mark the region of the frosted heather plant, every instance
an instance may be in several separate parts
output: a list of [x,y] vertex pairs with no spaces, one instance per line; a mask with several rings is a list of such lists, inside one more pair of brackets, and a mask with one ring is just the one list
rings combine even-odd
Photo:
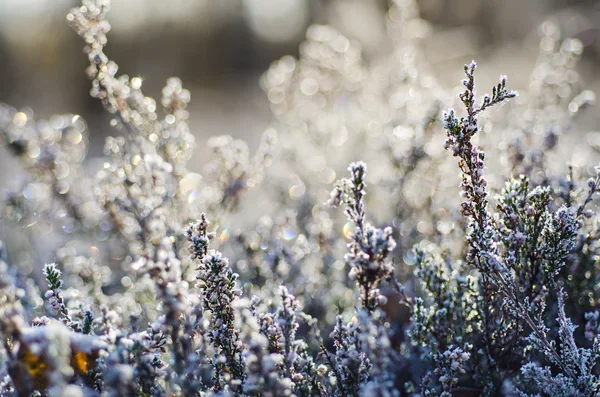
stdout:
[[[467,114],[452,110],[439,117],[440,104],[452,102],[449,93],[433,79],[418,43],[431,30],[411,1],[392,1],[386,22],[392,53],[368,60],[362,57],[360,45],[329,26],[310,27],[297,59],[287,56],[272,65],[261,80],[275,117],[255,155],[244,142],[224,135],[204,142],[210,153],[199,175],[186,171],[195,143],[188,126],[190,93],[178,78],[169,78],[158,101],[144,95],[142,78],[118,75],[118,65],[106,55],[109,1],[85,0],[66,17],[85,42],[93,96],[102,102],[118,132],[105,143],[105,160],[95,175],[85,173],[86,123],[77,115],[55,116],[46,121],[36,120],[30,110],[0,106],[0,139],[30,175],[6,195],[1,217],[42,247],[16,247],[50,252],[51,260],[13,256],[0,244],[0,395],[5,396],[428,396],[594,396],[599,393],[598,342],[600,223],[595,209],[600,174],[574,166],[561,169],[551,161],[552,150],[575,122],[575,115],[594,95],[581,89],[575,66],[583,48],[578,40],[563,37],[553,22],[541,25],[542,45],[528,102],[508,105],[510,117],[483,119],[485,110],[515,97],[504,79],[479,101],[475,94],[474,63],[466,65],[465,91],[459,96]],[[517,124],[519,136],[507,136],[501,153],[488,156],[480,149],[499,137],[484,134],[490,124],[504,132]],[[442,143],[445,127],[448,148],[458,158],[463,202],[453,209],[455,168],[447,167]],[[489,166],[496,155],[510,158],[512,176]],[[345,206],[345,218],[322,203]],[[44,239],[50,226],[61,237],[54,241]],[[536,148],[538,135],[545,143],[543,154]],[[349,163],[349,177],[339,179]]]
[[[445,125],[448,135],[447,146],[459,160],[463,180],[461,186],[466,200],[462,205],[462,213],[471,220],[471,231],[467,238],[469,245],[467,259],[481,274],[479,283],[480,293],[485,298],[486,310],[496,299],[499,311],[509,315],[501,322],[516,322],[506,330],[517,329],[516,343],[523,341],[520,329],[530,333],[528,339],[533,345],[526,345],[521,353],[526,361],[531,346],[541,353],[561,371],[559,378],[570,385],[554,395],[595,395],[597,386],[594,381],[590,366],[583,366],[573,335],[572,322],[565,317],[563,289],[557,289],[555,278],[560,272],[574,248],[578,231],[576,218],[582,212],[564,205],[553,210],[550,204],[550,188],[541,186],[529,192],[526,177],[508,182],[503,196],[499,197],[500,218],[492,217],[487,207],[487,183],[483,176],[485,154],[471,143],[471,138],[478,130],[477,115],[487,107],[516,95],[505,90],[505,77],[493,90],[492,96],[485,95],[480,106],[476,105],[474,91],[474,77],[475,63],[465,65],[465,92],[460,96],[468,115],[458,120],[452,110],[444,114]],[[557,350],[543,315],[553,291],[558,300],[558,331],[562,344],[562,355]],[[545,372],[532,370],[531,363],[522,368],[525,379],[540,379]],[[490,332],[492,342],[497,324],[490,328],[488,324],[494,312],[484,312],[484,333]],[[496,358],[488,349],[488,364],[495,364]],[[588,185],[593,190],[593,182]]]

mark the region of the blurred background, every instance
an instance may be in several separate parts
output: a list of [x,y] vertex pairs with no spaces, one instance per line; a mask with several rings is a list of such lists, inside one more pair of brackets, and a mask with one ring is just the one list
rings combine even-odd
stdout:
[[[109,20],[112,26],[106,53],[120,65],[121,73],[143,77],[146,95],[159,97],[161,88],[169,76],[179,76],[192,94],[191,126],[199,142],[211,135],[226,134],[247,139],[252,147],[271,119],[268,100],[259,87],[259,78],[271,62],[287,54],[296,55],[307,28],[311,23],[327,23],[361,43],[367,59],[375,58],[389,50],[384,24],[388,3],[383,0],[113,0]],[[538,52],[537,25],[549,16],[557,17],[568,34],[580,38],[586,48],[579,70],[589,89],[600,92],[600,33],[600,1],[552,0],[419,0],[421,17],[428,22],[423,43],[426,57],[433,65],[440,81],[450,87],[457,85],[462,77],[462,64],[473,58],[479,61],[483,85],[495,81],[499,74],[508,74],[512,88],[525,88]],[[89,82],[85,75],[87,60],[82,51],[83,42],[67,25],[65,16],[69,9],[79,4],[78,0],[0,0],[0,100],[18,108],[27,106],[33,109],[38,117],[46,118],[55,113],[78,113],[87,120],[91,134],[90,157],[101,155],[104,137],[110,133],[109,118],[99,102],[89,97]],[[595,125],[598,118],[588,121]]]

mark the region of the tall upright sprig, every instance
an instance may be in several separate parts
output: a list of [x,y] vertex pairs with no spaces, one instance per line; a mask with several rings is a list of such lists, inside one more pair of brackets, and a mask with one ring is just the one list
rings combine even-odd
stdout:
[[200,220],[191,224],[186,228],[185,233],[189,242],[189,248],[193,258],[199,261],[198,269],[198,287],[201,292],[201,298],[204,310],[211,314],[210,323],[211,331],[208,335],[211,342],[217,350],[217,354],[213,357],[215,390],[222,390],[225,386],[229,386],[235,391],[239,391],[245,377],[245,366],[242,353],[242,344],[239,330],[234,326],[235,314],[232,304],[241,294],[241,290],[237,286],[238,275],[231,270],[228,259],[222,256],[221,252],[208,249],[210,239],[215,235],[207,230],[210,224],[206,216],[202,214]]
[[511,276],[506,267],[501,262],[497,242],[497,232],[491,225],[491,216],[487,208],[488,200],[487,181],[483,176],[485,153],[470,141],[479,130],[477,115],[488,107],[502,102],[517,95],[516,92],[505,90],[506,77],[501,77],[500,82],[494,89],[492,97],[486,94],[481,106],[476,105],[474,80],[475,62],[471,62],[464,68],[467,78],[462,82],[467,89],[459,96],[467,111],[467,116],[458,120],[453,109],[444,113],[444,126],[448,137],[445,143],[445,147],[451,150],[454,156],[459,157],[459,167],[462,173],[461,189],[465,200],[461,205],[461,212],[470,219],[472,231],[467,237],[470,248],[468,258],[484,275],[494,275],[502,288],[506,288],[506,293],[514,293],[508,280]]
[[385,280],[392,281],[407,303],[402,288],[394,280],[394,265],[391,259],[391,254],[396,246],[396,243],[392,236],[392,229],[388,227],[381,229],[375,227],[366,221],[366,214],[364,205],[366,165],[362,162],[354,162],[348,168],[352,177],[343,179],[337,182],[331,194],[328,204],[335,207],[341,204],[346,204],[345,212],[348,219],[355,226],[348,245],[349,251],[345,256],[345,261],[350,266],[349,276],[356,280],[360,292],[361,302],[364,308],[371,312],[380,304],[384,304],[388,299],[381,294],[379,289],[381,282]]
[[62,292],[63,281],[61,279],[61,272],[56,265],[56,264],[52,263],[50,264],[46,264],[43,269],[44,275],[48,284],[48,289],[44,295],[48,301],[52,309],[52,311],[62,316],[61,321],[65,324],[70,327],[74,326],[71,316],[65,302]]
[[[481,105],[476,105],[474,77],[475,62],[465,65],[465,73],[467,77],[463,82],[466,88],[460,96],[468,115],[458,120],[453,109],[444,113],[444,126],[448,136],[445,145],[459,160],[459,164],[462,174],[462,194],[466,199],[462,204],[461,212],[471,220],[470,225],[472,229],[466,238],[470,248],[466,259],[481,272],[483,288],[490,284],[497,288],[505,299],[514,317],[521,318],[532,329],[532,337],[537,341],[536,346],[571,379],[577,379],[577,375],[569,364],[558,352],[550,340],[547,328],[542,318],[543,306],[533,318],[528,298],[523,301],[519,299],[519,288],[513,274],[503,258],[501,250],[498,244],[498,231],[487,208],[488,200],[487,182],[483,176],[485,153],[470,141],[479,130],[477,116],[487,108],[516,96],[516,92],[505,90],[506,77],[502,76],[498,85],[494,87],[492,96],[485,95]],[[559,249],[563,260],[566,246],[573,237],[572,232],[558,243],[565,247]],[[557,211],[558,218],[573,218],[573,214],[569,215],[569,211]],[[565,225],[569,223],[567,219],[556,221]]]

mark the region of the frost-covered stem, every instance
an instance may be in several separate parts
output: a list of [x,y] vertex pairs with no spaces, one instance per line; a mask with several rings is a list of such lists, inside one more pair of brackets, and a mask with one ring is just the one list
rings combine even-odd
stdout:
[[577,214],[578,218],[584,214],[585,207],[592,201],[594,195],[598,190],[600,182],[600,167],[596,167],[596,177],[588,179],[588,185],[589,189],[586,198],[582,204],[578,207]]
[[460,96],[467,112],[467,117],[457,120],[453,109],[444,114],[444,124],[448,137],[445,144],[446,148],[452,151],[454,156],[459,157],[459,167],[462,173],[462,181],[461,185],[466,201],[461,204],[461,212],[472,219],[471,225],[473,229],[468,237],[468,243],[470,247],[469,257],[474,261],[475,266],[495,284],[512,305],[514,312],[526,322],[543,345],[545,354],[549,354],[565,373],[576,380],[576,376],[564,362],[539,325],[530,317],[528,309],[519,301],[511,275],[506,265],[501,262],[497,247],[494,241],[495,231],[490,224],[491,216],[487,209],[487,182],[483,177],[485,154],[477,147],[472,144],[471,139],[478,131],[478,121],[476,116],[488,107],[516,96],[515,92],[509,92],[505,90],[506,78],[502,76],[499,84],[494,88],[492,97],[485,95],[481,106],[477,107],[475,102],[474,79],[475,61],[465,66],[465,73],[468,78],[462,81],[466,89]]
[[93,83],[92,96],[99,99],[107,111],[116,115],[120,123],[125,126],[132,139],[137,135],[135,128],[127,121],[122,112],[121,107],[126,105],[125,101],[115,96],[113,90],[105,83],[106,79],[113,79],[116,68],[103,51],[107,41],[106,35],[112,28],[106,19],[106,15],[110,9],[110,1],[94,0],[92,1],[84,1],[82,7],[74,9],[66,16],[73,29],[86,41],[85,51],[91,64],[86,73]]
[[237,286],[238,275],[231,270],[228,259],[222,256],[221,252],[214,250],[208,250],[209,240],[215,235],[207,231],[210,223],[203,213],[198,222],[189,225],[185,231],[187,237],[192,258],[199,260],[197,285],[201,292],[201,298],[204,310],[211,314],[211,318],[209,338],[220,354],[225,358],[223,363],[216,357],[214,363],[216,372],[215,389],[220,391],[223,387],[222,382],[219,378],[223,372],[229,372],[232,378],[229,384],[234,388],[241,386],[245,378],[245,366],[242,355],[242,343],[240,337],[240,332],[234,325],[235,315],[232,303],[241,295],[241,291]]
[[392,237],[392,230],[389,226],[383,229],[376,228],[366,221],[366,216],[363,199],[365,195],[365,183],[366,165],[362,162],[351,163],[348,169],[351,173],[351,177],[337,182],[328,202],[329,206],[337,206],[341,204],[346,204],[345,212],[349,221],[353,223],[355,228],[347,245],[350,252],[345,256],[345,260],[350,268],[349,276],[357,281],[362,304],[370,313],[386,301],[386,297],[380,294],[379,287],[383,280],[390,280],[400,293],[404,303],[408,303],[408,299],[404,296],[402,287],[397,285],[394,279],[394,265],[390,258],[392,253],[396,246],[396,242]]
[[336,384],[339,388],[341,395],[345,396],[350,395],[345,389],[342,379],[343,379],[337,367],[333,361],[326,348],[321,341],[320,346],[321,352],[325,357],[337,380]]
[[192,258],[201,261],[207,256],[210,240],[215,236],[214,232],[209,232],[207,228],[211,225],[206,216],[206,214],[202,213],[199,220],[195,223],[188,226],[184,231],[189,243],[189,248]]
[[45,264],[43,271],[49,288],[44,295],[50,304],[53,311],[62,315],[61,321],[66,325],[73,328],[74,324],[67,308],[63,296],[61,295],[63,282],[60,278],[62,274],[55,263]]
[[[352,174],[351,182],[352,186],[350,190],[353,199],[348,201],[348,206],[345,211],[347,216],[355,225],[355,230],[352,236],[354,242],[351,246],[352,255],[357,258],[360,254],[360,250],[363,246],[365,213],[363,199],[365,192],[365,185],[364,181],[366,169],[365,165],[358,163],[353,163],[349,168]],[[370,308],[376,306],[369,302],[370,284],[368,281],[362,282],[359,280],[363,288],[361,300],[364,307]]]
[[282,333],[284,337],[284,361],[286,374],[288,378],[292,379],[292,363],[290,362],[291,344],[292,340],[294,340],[297,328],[297,323],[295,320],[294,306],[295,302],[294,298],[288,292],[287,288],[281,286],[280,291],[282,302],[282,311],[284,324],[283,325]]
[[174,280],[169,276],[170,268],[170,264],[166,263],[161,266],[154,265],[149,271],[150,275],[155,282],[157,291],[158,299],[163,304],[164,318],[162,325],[165,333],[169,334],[171,341],[170,349],[174,359],[174,363],[173,368],[176,374],[181,374],[185,366],[185,356],[189,349],[186,335],[182,335],[183,316],[185,312],[185,308],[181,294],[177,287],[180,280]]
[[82,333],[85,334],[90,334],[92,331],[93,322],[95,317],[94,313],[90,310],[86,310],[84,313],[84,316],[82,328]]

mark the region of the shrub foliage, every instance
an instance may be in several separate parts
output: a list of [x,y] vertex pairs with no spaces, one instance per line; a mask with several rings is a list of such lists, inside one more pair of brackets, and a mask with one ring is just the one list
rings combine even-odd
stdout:
[[[273,110],[273,121],[253,155],[243,141],[224,136],[208,139],[201,174],[188,172],[195,141],[188,124],[190,93],[177,78],[169,78],[158,100],[143,95],[141,78],[118,74],[118,65],[106,55],[109,0],[86,0],[67,15],[68,22],[84,40],[93,95],[111,115],[116,135],[106,139],[104,163],[95,171],[86,163],[87,125],[79,115],[63,115],[37,121],[30,110],[0,105],[0,139],[28,174],[20,186],[5,192],[2,220],[10,223],[24,256],[0,244],[0,396],[600,396],[599,250],[600,226],[594,203],[600,180],[600,170],[589,167],[563,167],[555,148],[570,148],[560,137],[573,130],[579,110],[594,99],[592,92],[584,91],[575,67],[583,48],[580,40],[562,37],[554,21],[542,23],[540,53],[525,100],[506,88],[506,76],[481,98],[475,91],[475,62],[465,65],[464,91],[455,99],[435,81],[419,48],[419,34],[428,28],[409,1],[392,2],[386,23],[393,50],[381,59],[365,62],[358,45],[328,26],[311,26],[297,59],[287,56],[275,62],[260,80]],[[42,250],[52,251],[53,262],[29,270]],[[459,107],[441,113],[446,104]]]

